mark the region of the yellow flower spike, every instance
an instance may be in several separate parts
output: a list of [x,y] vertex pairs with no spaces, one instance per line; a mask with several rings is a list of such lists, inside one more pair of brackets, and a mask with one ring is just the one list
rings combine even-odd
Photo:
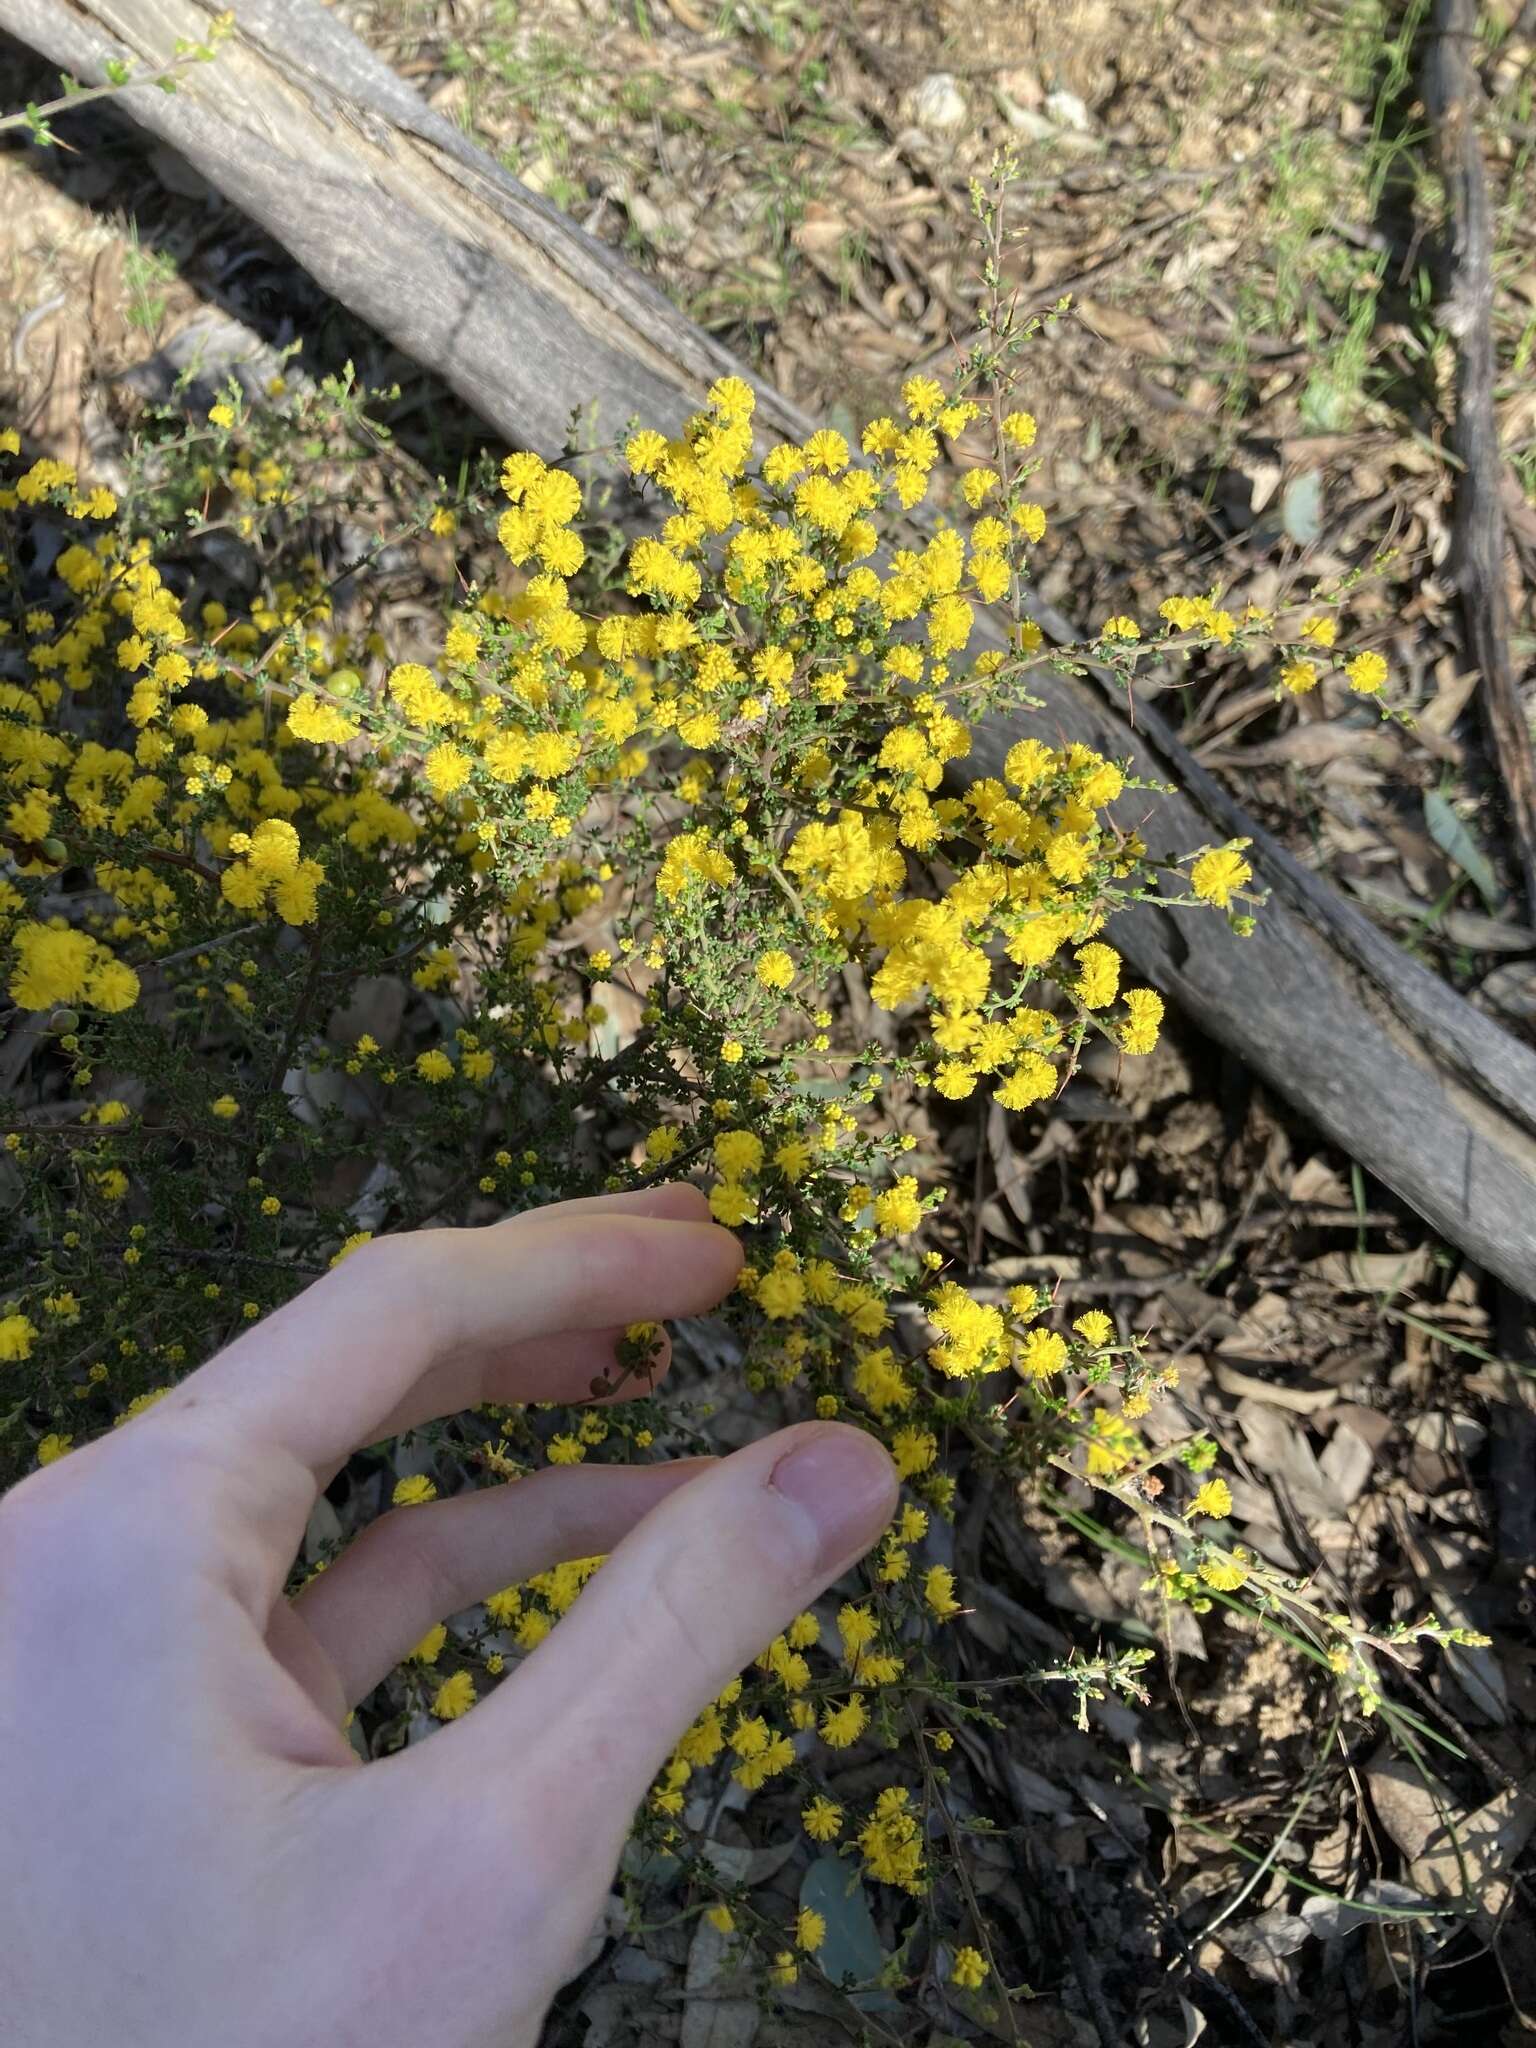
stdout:
[[1377,652],[1369,651],[1356,656],[1346,664],[1344,672],[1352,690],[1362,694],[1373,694],[1379,692],[1387,680],[1388,667],[1384,658]]
[[1224,1519],[1232,1513],[1233,1499],[1228,1481],[1220,1477],[1203,1482],[1185,1512],[1187,1517],[1209,1517],[1215,1519]]
[[1232,895],[1252,879],[1252,868],[1234,846],[1207,851],[1194,864],[1190,873],[1190,883],[1194,894],[1202,900],[1222,908],[1228,907]]
[[1238,1550],[1231,1552],[1213,1551],[1201,1561],[1197,1569],[1199,1578],[1215,1590],[1228,1592],[1237,1590],[1246,1583],[1249,1576],[1247,1552]]
[[970,1946],[962,1946],[954,1952],[949,1971],[950,1980],[961,1990],[970,1991],[979,1990],[986,1981],[989,1972],[985,1959],[979,1950]]
[[447,1678],[438,1686],[430,1701],[430,1710],[434,1717],[446,1721],[462,1717],[473,1706],[476,1696],[474,1680],[470,1672],[461,1670]]
[[802,1951],[814,1954],[822,1948],[827,1935],[827,1924],[824,1916],[812,1908],[802,1908],[797,1916],[795,1935],[796,1944]]
[[937,1619],[946,1620],[961,1612],[961,1603],[955,1598],[953,1572],[941,1563],[930,1568],[924,1577],[923,1594],[925,1605]]

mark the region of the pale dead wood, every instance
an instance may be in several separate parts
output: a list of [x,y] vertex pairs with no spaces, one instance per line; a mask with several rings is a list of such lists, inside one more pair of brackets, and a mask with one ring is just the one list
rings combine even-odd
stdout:
[[[315,0],[243,0],[237,35],[173,97],[139,86],[124,96],[127,111],[271,233],[340,301],[433,371],[508,440],[552,454],[564,447],[572,404],[591,402],[597,433],[611,443],[633,413],[672,430],[722,372],[750,378],[766,428],[800,439],[812,423],[683,317],[621,261],[527,191],[428,107]],[[1160,856],[1243,835],[1273,899],[1252,939],[1237,941],[1218,917],[1139,909],[1117,922],[1116,938],[1137,971],[1241,1057],[1454,1244],[1528,1296],[1536,1297],[1536,1057],[1402,951],[1253,823],[1156,715],[1139,709],[1134,725],[1101,679],[1039,672],[1037,727],[1059,741],[1083,740],[1180,794],[1146,801],[1145,835]],[[202,38],[213,10],[185,0],[0,0],[0,26],[85,80],[99,80],[112,56],[162,62],[179,37]],[[982,723],[968,769],[996,773],[1018,726],[997,719]],[[1060,641],[1075,637],[1060,613],[1035,605],[1041,626]]]
[[1451,232],[1447,285],[1441,320],[1456,343],[1455,415],[1447,439],[1460,465],[1455,484],[1450,567],[1459,596],[1465,644],[1481,676],[1480,706],[1507,807],[1528,910],[1536,917],[1536,765],[1511,651],[1503,494],[1504,466],[1494,406],[1497,368],[1493,336],[1492,219],[1476,118],[1482,95],[1476,68],[1478,9],[1474,0],[1436,0],[1423,69],[1424,103],[1435,125],[1436,150],[1446,190]]

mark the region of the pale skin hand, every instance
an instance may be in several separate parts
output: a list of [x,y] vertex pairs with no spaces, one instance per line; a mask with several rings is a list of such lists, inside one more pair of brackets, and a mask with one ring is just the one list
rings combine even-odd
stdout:
[[[282,1590],[317,1494],[355,1447],[484,1401],[583,1399],[625,1323],[704,1311],[733,1284],[741,1253],[690,1188],[561,1205],[488,1230],[430,1232],[369,1246],[190,1377],[140,1419],[24,1481],[0,1502],[0,1890],[8,1926],[0,1952],[0,2039],[16,2048],[269,2048],[280,2041],[340,2048],[511,2048],[530,2041],[602,1905],[634,1811],[683,1727],[788,1621],[876,1540],[896,1506],[890,1461],[867,1436],[832,1424],[802,1424],[717,1462],[563,1471],[384,1516],[291,1604]],[[613,1557],[525,1665],[464,1719],[396,1757],[361,1766],[340,1727],[345,1714],[435,1622],[559,1560],[612,1549]]]

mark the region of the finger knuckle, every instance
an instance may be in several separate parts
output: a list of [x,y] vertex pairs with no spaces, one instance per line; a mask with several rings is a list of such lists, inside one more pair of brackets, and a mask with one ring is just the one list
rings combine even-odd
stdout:
[[316,1286],[329,1294],[325,1306],[340,1315],[364,1317],[372,1326],[388,1329],[391,1344],[429,1361],[454,1342],[456,1290],[445,1282],[445,1265],[460,1232],[446,1229],[405,1232],[383,1236],[358,1249]]
[[403,1611],[430,1616],[429,1625],[447,1617],[464,1604],[464,1596],[454,1564],[453,1550],[443,1539],[437,1514],[429,1506],[393,1509],[370,1525],[354,1546],[369,1570],[390,1586]]
[[618,1303],[642,1299],[658,1280],[655,1236],[642,1219],[613,1214],[588,1217],[573,1235],[570,1248],[574,1267],[575,1298],[585,1301]]
[[653,1595],[669,1658],[681,1669],[680,1674],[692,1690],[704,1689],[706,1696],[720,1683],[718,1638],[706,1626],[708,1617],[700,1611],[696,1588],[690,1585],[681,1559],[663,1559],[653,1583]]

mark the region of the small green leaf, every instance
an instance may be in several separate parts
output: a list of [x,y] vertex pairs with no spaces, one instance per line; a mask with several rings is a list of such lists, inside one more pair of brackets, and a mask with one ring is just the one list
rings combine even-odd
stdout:
[[128,83],[132,74],[132,67],[127,61],[119,59],[107,59],[104,68],[108,82],[116,86],[122,86]]
[[1476,887],[1491,915],[1496,915],[1502,905],[1495,873],[1468,826],[1445,796],[1436,789],[1425,793],[1423,806],[1426,826],[1434,842]]
[[801,1883],[799,1904],[820,1914],[826,1923],[826,1937],[816,1956],[817,1964],[832,1984],[849,1989],[850,2002],[865,2010],[901,2011],[900,2001],[875,1983],[887,1961],[856,1866],[834,1855],[823,1855],[810,1865]]
[[1323,527],[1323,478],[1321,470],[1311,469],[1295,477],[1286,485],[1281,502],[1281,522],[1286,535],[1300,547],[1312,546],[1318,539]]

